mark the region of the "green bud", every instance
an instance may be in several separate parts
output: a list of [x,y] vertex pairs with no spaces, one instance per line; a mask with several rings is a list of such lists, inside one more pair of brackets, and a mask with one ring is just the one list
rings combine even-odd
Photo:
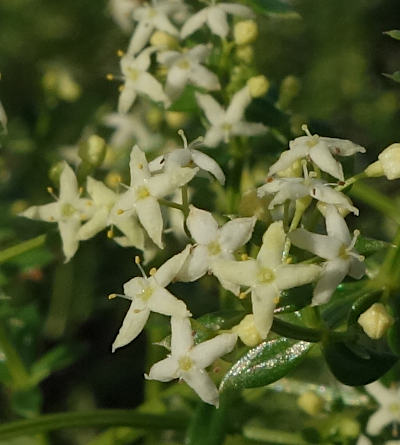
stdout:
[[60,178],[60,176],[65,165],[63,161],[59,161],[51,166],[48,173],[49,178],[53,184],[57,187],[59,186]]
[[105,140],[97,135],[91,135],[87,140],[80,144],[79,149],[79,156],[84,162],[89,164],[94,167],[99,167],[103,163],[106,153],[106,144]]

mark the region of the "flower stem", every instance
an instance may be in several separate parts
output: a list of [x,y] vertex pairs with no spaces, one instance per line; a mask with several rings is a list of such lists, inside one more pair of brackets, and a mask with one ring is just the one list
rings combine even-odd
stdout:
[[305,442],[299,434],[276,430],[268,429],[263,427],[249,426],[245,426],[243,430],[243,434],[245,438],[256,441],[278,445],[313,445],[309,442]]
[[158,200],[159,204],[167,207],[176,209],[181,210],[184,214],[184,206],[181,204],[180,204],[170,201],[161,198],[159,199]]
[[335,187],[335,190],[340,191],[341,191],[347,188],[358,181],[358,180],[363,179],[367,177],[365,173],[366,172],[362,172],[358,174],[353,176],[345,181],[344,183]]
[[0,263],[3,263],[17,256],[27,252],[44,244],[46,239],[46,235],[41,235],[36,237],[0,251]]

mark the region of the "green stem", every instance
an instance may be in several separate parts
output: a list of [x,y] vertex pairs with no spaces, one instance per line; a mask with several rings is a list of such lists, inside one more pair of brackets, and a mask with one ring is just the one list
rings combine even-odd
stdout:
[[22,388],[28,384],[29,380],[29,376],[27,371],[18,353],[14,347],[9,341],[5,330],[3,324],[0,324],[0,348],[6,359],[5,361],[6,365],[14,384],[15,388]]
[[36,237],[0,251],[0,263],[6,262],[10,259],[27,252],[44,244],[46,239],[46,235],[41,235]]
[[184,230],[189,239],[191,238],[191,235],[189,230],[187,226],[187,220],[189,213],[189,205],[188,190],[188,186],[184,185],[181,189],[183,212],[184,217],[184,221],[183,226],[184,224]]
[[349,192],[350,195],[360,200],[369,205],[376,210],[382,213],[391,218],[399,224],[400,224],[400,210],[397,206],[393,204],[393,200],[389,198],[380,192],[375,188],[371,187],[366,184],[362,182],[356,183]]
[[127,426],[150,429],[163,429],[182,430],[187,426],[187,421],[183,416],[141,414],[131,410],[94,410],[92,411],[82,411],[44,415],[33,419],[21,420],[0,425],[0,440],[4,440],[20,436],[26,436],[65,428],[94,427]]
[[176,203],[171,201],[166,200],[161,198],[162,199],[158,199],[159,204],[164,206],[180,210],[184,213],[185,213],[184,206],[181,204]]
[[341,191],[347,188],[358,181],[358,180],[363,179],[367,177],[365,173],[366,172],[362,172],[358,174],[353,176],[345,181],[344,183],[334,188],[338,191]]
[[269,429],[262,427],[250,426],[246,426],[243,430],[244,437],[248,439],[276,445],[313,445],[309,442],[305,442],[299,434],[276,430]]
[[389,249],[384,260],[382,268],[382,272],[385,273],[390,273],[393,268],[400,246],[400,227],[398,227],[396,234],[391,247]]

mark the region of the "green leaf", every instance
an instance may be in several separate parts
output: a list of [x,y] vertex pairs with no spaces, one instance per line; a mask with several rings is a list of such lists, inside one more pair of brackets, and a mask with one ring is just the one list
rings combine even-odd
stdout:
[[35,416],[40,413],[42,401],[42,396],[40,391],[38,387],[34,387],[26,390],[22,390],[16,391],[12,393],[11,404],[12,409],[14,413],[18,415],[23,417],[30,418]]
[[392,30],[384,32],[384,34],[388,35],[393,38],[397,40],[400,40],[400,30]]
[[400,71],[397,71],[392,74],[383,73],[384,76],[393,80],[400,83]]
[[359,345],[351,345],[341,341],[335,341],[329,340],[324,344],[323,351],[326,360],[331,371],[338,380],[343,383],[350,386],[359,386],[368,384],[378,379],[390,369],[396,362],[398,358],[391,354],[387,353],[379,353],[371,348],[356,349]]
[[214,336],[216,332],[222,329],[230,329],[241,321],[245,314],[243,311],[225,310],[203,315],[196,320],[192,320],[193,325],[195,332],[195,341],[196,343],[204,341]]
[[396,321],[388,330],[388,337],[387,335],[388,344],[390,348],[394,353],[400,357],[400,320],[396,320]]
[[238,390],[244,388],[249,388],[263,386],[267,385],[283,377],[290,371],[296,367],[310,349],[313,344],[302,341],[298,342],[284,338],[280,338],[267,341],[250,350],[233,365],[223,379],[221,383],[220,390],[225,391],[229,389]]
[[372,293],[367,293],[356,300],[352,305],[349,313],[348,320],[348,325],[353,325],[357,323],[359,316],[363,313],[373,304],[380,300],[381,292],[376,292]]
[[387,248],[391,246],[391,244],[387,242],[370,238],[359,236],[356,241],[355,248],[357,252],[363,255],[368,255],[374,253],[379,250]]
[[247,0],[247,4],[253,8],[257,13],[267,15],[273,14],[299,16],[294,10],[291,5],[281,0]]
[[297,311],[310,304],[312,297],[312,287],[307,285],[308,286],[303,286],[284,291],[282,291],[279,298],[279,302],[276,307],[274,313],[276,314],[289,313]]

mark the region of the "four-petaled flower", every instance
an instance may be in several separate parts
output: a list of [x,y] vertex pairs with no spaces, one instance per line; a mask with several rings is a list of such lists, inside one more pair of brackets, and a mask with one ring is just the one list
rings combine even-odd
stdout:
[[210,52],[210,47],[206,45],[198,45],[184,52],[172,51],[164,51],[158,54],[157,60],[168,68],[168,72],[165,89],[167,95],[173,100],[177,98],[181,93],[186,85],[189,83],[207,90],[216,90],[220,89],[220,84],[217,76],[202,65],[201,64],[208,56]]
[[328,205],[326,211],[326,224],[327,236],[309,232],[304,229],[297,229],[287,235],[292,243],[296,246],[309,251],[322,258],[327,260],[323,265],[323,271],[319,280],[314,290],[312,302],[313,305],[318,305],[326,303],[346,275],[349,275],[355,279],[359,279],[365,274],[365,266],[362,257],[353,249],[359,232],[357,230],[352,240],[346,222],[334,205]]
[[253,18],[254,15],[250,8],[243,5],[232,3],[221,3],[215,4],[215,0],[213,0],[211,5],[201,10],[196,13],[186,21],[181,30],[181,37],[184,38],[192,34],[203,26],[206,22],[211,31],[222,38],[226,38],[228,34],[229,30],[227,19],[227,14],[237,15],[246,18]]
[[[191,315],[184,302],[179,300],[167,290],[165,288],[176,276],[186,259],[190,251],[191,246],[187,245],[185,249],[180,253],[174,256],[167,261],[153,274],[147,278],[142,268],[143,277],[136,277],[124,284],[124,293],[123,297],[132,301],[118,334],[112,346],[113,353],[118,348],[122,347],[134,340],[140,333],[143,329],[151,312],[156,312],[167,316],[184,317],[190,317]],[[110,299],[118,295],[111,294]]]
[[282,263],[282,256],[286,238],[282,221],[271,223],[263,237],[263,242],[256,259],[251,259],[240,261],[216,260],[213,265],[213,273],[221,280],[232,282],[241,285],[248,286],[251,294],[255,326],[263,340],[268,335],[273,319],[274,310],[282,290],[293,288],[314,281],[320,273],[321,268],[316,265],[297,264],[291,265]]
[[211,125],[205,136],[204,145],[211,147],[216,147],[222,140],[227,143],[231,136],[254,136],[263,134],[267,131],[267,127],[260,123],[251,123],[244,120],[244,113],[246,108],[252,100],[247,85],[234,95],[228,108],[225,111],[221,106],[212,96],[198,93],[196,93],[196,97],[199,104]]
[[289,143],[290,149],[283,152],[278,160],[269,169],[268,177],[291,166],[296,160],[308,157],[323,171],[340,180],[344,181],[343,169],[340,163],[332,155],[349,156],[358,152],[365,153],[365,148],[350,141],[335,138],[321,137],[317,135],[312,135],[305,124],[302,129],[307,133],[307,136],[302,136],[297,138]]
[[384,427],[389,424],[392,423],[400,424],[400,388],[394,389],[388,389],[379,382],[377,381],[365,386],[366,389],[371,396],[379,403],[380,407],[369,419],[367,425],[366,430],[368,434],[375,435],[379,434]]
[[172,332],[171,341],[171,354],[165,359],[153,365],[149,373],[145,378],[167,382],[178,378],[184,380],[199,396],[205,402],[217,406],[219,397],[217,388],[205,370],[209,366],[218,358],[232,351],[237,341],[237,335],[232,333],[227,333],[221,334],[209,340],[194,346],[191,324],[189,318],[180,318],[173,316],[171,319],[171,328]]

